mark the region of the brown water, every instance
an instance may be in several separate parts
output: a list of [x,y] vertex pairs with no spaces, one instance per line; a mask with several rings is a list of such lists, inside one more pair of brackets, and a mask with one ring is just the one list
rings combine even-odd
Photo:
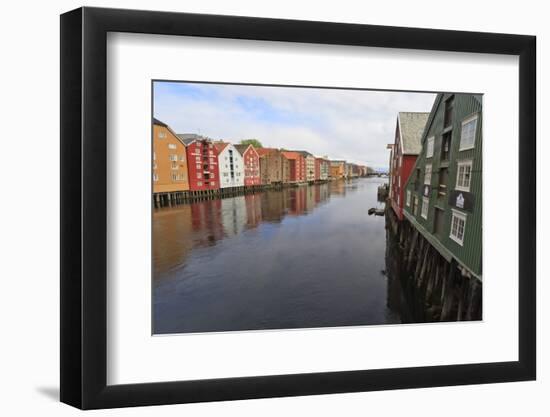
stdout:
[[273,190],[231,198],[212,200],[159,209],[153,214],[153,330],[155,334],[172,333],[300,328],[400,323],[404,312],[399,282],[389,284],[385,273],[386,237],[384,217],[367,215],[370,207],[384,207],[377,200],[377,187],[387,180],[379,178],[365,178],[280,190]]

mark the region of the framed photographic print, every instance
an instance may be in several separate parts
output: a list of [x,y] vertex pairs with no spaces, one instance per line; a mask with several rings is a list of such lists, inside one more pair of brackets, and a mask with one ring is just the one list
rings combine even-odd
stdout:
[[527,36],[244,17],[90,8],[83,8],[61,15],[61,401],[85,409],[533,380],[536,374],[535,259],[535,38]]

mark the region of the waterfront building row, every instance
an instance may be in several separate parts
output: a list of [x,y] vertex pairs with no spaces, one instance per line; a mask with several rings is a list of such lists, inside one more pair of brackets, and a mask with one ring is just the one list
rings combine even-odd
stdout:
[[[238,190],[270,185],[275,186],[312,183],[334,179],[364,176],[369,172],[367,167],[340,161],[330,161],[327,156],[317,157],[306,151],[300,151],[270,148],[257,148],[251,145],[233,144],[223,141],[215,141],[197,134],[176,134],[166,123],[153,119],[153,192],[156,202],[164,198],[170,199],[177,198],[181,193],[199,195]],[[341,168],[336,172],[332,171],[333,162],[337,162]]]

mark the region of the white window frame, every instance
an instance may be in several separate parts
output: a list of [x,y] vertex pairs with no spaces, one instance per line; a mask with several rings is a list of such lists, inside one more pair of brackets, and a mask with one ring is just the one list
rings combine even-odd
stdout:
[[159,131],[158,133],[158,137],[159,139],[163,139],[166,138],[166,133],[162,131]]
[[172,162],[177,162],[177,155],[174,154],[170,154],[169,156],[169,160]]
[[[466,226],[467,216],[467,214],[454,209],[452,209],[452,214],[450,226],[450,232],[449,236],[450,238],[461,246],[463,246]],[[456,218],[462,220],[464,224],[463,226],[462,239],[453,233],[453,229],[454,219]]]
[[170,149],[175,149],[177,148],[176,144],[170,143],[168,145],[169,150]]
[[429,218],[428,217],[429,205],[429,199],[428,197],[424,197],[422,198],[421,217],[425,219]]
[[411,192],[412,191],[408,190],[406,192],[406,206],[409,207],[410,207],[411,203]]
[[157,173],[153,173],[153,181],[158,182],[159,178]]
[[427,138],[426,157],[427,158],[432,158],[434,154],[434,141],[435,137],[434,136],[430,136],[432,137]]
[[[424,185],[431,185],[432,173],[432,164],[427,164],[425,165],[424,176]],[[429,172],[429,177],[427,177],[427,173]],[[429,171],[428,169],[429,166]]]
[[[461,151],[475,148],[475,144],[476,140],[478,114],[477,113],[475,114],[470,116],[464,119],[461,124],[461,134],[460,138],[459,151]],[[474,120],[475,124],[473,136],[473,141],[471,145],[463,146],[462,142],[463,138],[464,126],[469,123],[473,122]]]
[[[473,160],[460,160],[462,161],[457,161],[456,182],[455,187],[456,190],[468,192],[470,191],[472,179],[473,165]],[[470,171],[469,182],[467,186],[461,185],[460,184],[460,167],[470,166]]]

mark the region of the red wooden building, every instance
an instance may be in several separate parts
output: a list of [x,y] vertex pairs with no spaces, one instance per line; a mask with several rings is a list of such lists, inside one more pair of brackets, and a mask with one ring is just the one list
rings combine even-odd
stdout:
[[391,205],[399,220],[403,220],[403,214],[402,212],[405,201],[404,188],[414,166],[416,159],[422,148],[421,141],[421,137],[429,115],[429,113],[411,112],[399,112],[397,119],[394,143],[391,147],[392,150],[390,160],[390,195]]
[[289,160],[290,166],[290,171],[289,182],[294,183],[299,183],[306,182],[306,162],[305,158],[302,154],[298,152],[288,151],[281,151],[282,155]]
[[261,184],[260,165],[260,157],[258,153],[255,148],[251,145],[234,145],[235,147],[243,157],[244,165],[244,186],[255,186]]
[[218,190],[220,186],[218,160],[217,152],[211,140],[195,134],[178,134],[177,136],[185,143],[187,151],[189,186],[190,191],[199,191]]

